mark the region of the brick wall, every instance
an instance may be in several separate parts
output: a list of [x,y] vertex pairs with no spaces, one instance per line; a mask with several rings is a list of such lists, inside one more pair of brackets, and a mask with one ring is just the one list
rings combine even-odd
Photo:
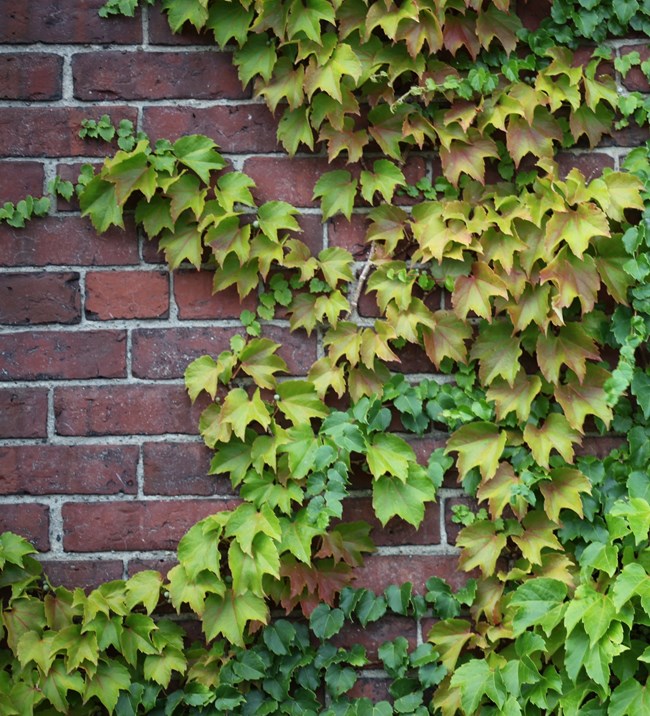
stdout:
[[[133,226],[98,237],[74,207],[60,201],[47,219],[32,222],[25,231],[0,226],[0,530],[13,529],[35,542],[54,581],[84,586],[124,576],[144,567],[164,568],[171,562],[178,539],[195,521],[212,512],[231,507],[235,498],[226,479],[206,476],[210,457],[196,433],[201,404],[191,408],[181,377],[189,361],[205,353],[217,354],[237,329],[241,309],[234,293],[211,297],[209,274],[182,270],[171,276],[158,252],[139,238]],[[327,165],[325,157],[302,156],[290,161],[277,146],[273,116],[241,88],[228,54],[215,51],[208,41],[190,32],[173,37],[158,10],[147,10],[135,19],[100,20],[96,12],[103,0],[0,0],[0,203],[39,193],[56,173],[71,179],[83,161],[92,161],[106,153],[106,145],[79,140],[77,130],[84,117],[130,118],[155,139],[196,132],[211,135],[234,166],[255,178],[257,200],[283,199],[301,206],[305,240],[316,250],[326,244],[344,246],[363,259],[363,220],[357,215],[350,225],[339,217],[323,226],[311,196],[314,182]],[[380,548],[360,573],[358,583],[380,589],[390,582],[410,580],[419,585],[432,573],[458,581],[450,508],[461,496],[452,483],[444,487],[419,532],[398,522],[373,533]],[[646,138],[645,133],[628,128],[595,151],[579,150],[561,157],[564,169],[576,165],[591,176],[606,166],[618,167],[621,156]],[[302,332],[289,335],[287,321],[275,320],[264,334],[283,343],[282,353],[295,376],[304,375],[320,348]],[[351,519],[365,518],[375,526],[367,493],[359,492],[346,508]],[[410,178],[435,172],[436,158],[425,154],[410,161]],[[430,436],[415,445],[424,459],[439,436]],[[631,73],[628,87],[649,89],[639,73]],[[412,360],[410,370],[430,370],[429,363]],[[359,312],[371,317],[374,308],[362,301]],[[603,453],[608,441],[586,447]]]

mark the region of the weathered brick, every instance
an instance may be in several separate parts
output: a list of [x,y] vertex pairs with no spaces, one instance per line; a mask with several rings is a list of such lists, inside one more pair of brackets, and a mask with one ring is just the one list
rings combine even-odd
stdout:
[[136,110],[128,107],[31,107],[0,107],[0,143],[6,156],[28,157],[35,156],[63,157],[84,156],[104,156],[112,150],[105,142],[79,139],[78,132],[83,119],[90,118],[97,120],[104,114],[108,114],[116,125],[123,118],[136,122]]
[[154,53],[118,51],[80,53],[73,56],[72,65],[75,98],[86,100],[181,99],[237,99],[246,97],[248,93],[243,90],[232,62],[231,53],[209,51],[188,53],[178,52],[158,52]]
[[3,19],[0,29],[0,43],[32,43],[37,42],[78,44],[95,43],[128,44],[142,42],[141,24],[138,20],[116,17],[109,20],[100,18],[97,11],[105,4],[105,0],[24,0],[18,3],[7,0],[0,0],[0,15]]
[[81,588],[88,591],[96,588],[106,582],[123,578],[123,565],[121,561],[113,559],[69,560],[60,560],[44,559],[41,560],[45,573],[53,586],[63,586],[69,589]]
[[625,439],[617,436],[593,436],[584,438],[582,445],[575,445],[575,451],[576,455],[585,456],[592,456],[601,459],[607,457],[612,450],[619,449],[625,445]]
[[372,527],[371,538],[376,545],[415,545],[436,544],[440,542],[440,512],[437,504],[428,504],[426,507],[424,520],[418,529],[396,517],[392,519],[383,527],[375,515],[372,506],[372,499],[368,498],[361,498],[347,499],[344,503],[342,518],[344,522],[365,521]]
[[517,14],[525,27],[529,30],[536,30],[544,19],[550,16],[552,0],[541,0],[538,2],[527,1],[523,3],[519,3],[517,7]]
[[35,53],[13,54],[0,54],[0,99],[15,100],[54,100],[61,98],[62,86],[62,74],[63,58],[54,54]]
[[170,569],[174,567],[178,562],[165,557],[158,558],[143,559],[137,558],[129,559],[127,566],[127,572],[129,577],[139,572],[147,570],[154,570],[159,572],[164,576],[166,576]]
[[579,169],[588,181],[601,175],[605,168],[609,168],[613,169],[615,165],[614,159],[608,155],[601,152],[594,152],[576,155],[568,152],[561,152],[556,157],[559,167],[561,176],[565,177],[573,168]]
[[240,302],[236,287],[231,287],[214,295],[212,291],[214,273],[205,271],[197,272],[193,270],[182,270],[174,273],[174,296],[178,310],[178,316],[180,320],[203,319],[229,319],[238,318],[244,309],[255,310],[257,302],[255,295],[250,294]]
[[91,503],[67,503],[62,508],[64,531],[63,548],[72,552],[143,550],[175,550],[179,540],[188,529],[199,520],[211,514],[236,507],[240,502],[228,500],[188,500],[175,502],[151,501],[142,502],[134,501]]
[[10,389],[0,389],[0,438],[35,438],[47,436],[47,412],[48,408],[47,391],[42,389],[8,388]]
[[214,139],[222,152],[239,153],[275,152],[280,148],[276,138],[277,121],[264,105],[247,104],[238,106],[217,106],[206,108],[184,107],[145,107],[144,112],[144,129],[154,139],[164,138],[174,140],[183,135],[194,133],[204,134]]
[[352,699],[358,699],[365,698],[375,703],[382,701],[393,702],[389,692],[391,680],[387,678],[381,678],[365,677],[362,675],[356,682],[350,690],[346,692],[346,696]]
[[55,390],[54,403],[57,433],[61,435],[150,435],[170,433],[196,434],[201,405],[198,401],[192,409],[186,392],[182,386],[168,385],[120,385],[76,388],[61,387]]
[[0,266],[97,265],[125,265],[138,263],[138,250],[135,230],[132,224],[126,223],[127,231],[115,227],[99,237],[88,220],[77,217],[49,218],[32,222],[24,229],[14,229],[5,225],[0,225],[0,239],[3,249],[0,253]]
[[0,494],[31,494],[36,495],[59,494],[101,494],[136,493],[136,474],[139,452],[137,446],[76,445],[72,446],[49,445],[0,446]]
[[49,506],[33,503],[25,504],[4,504],[0,510],[0,532],[9,531],[16,533],[32,542],[35,548],[41,551],[46,551],[50,548],[49,531]]
[[86,290],[85,309],[87,318],[97,320],[163,318],[169,314],[169,276],[167,272],[136,271],[106,271],[104,272],[89,272],[86,276]]
[[[240,329],[217,327],[206,328],[137,329],[133,331],[132,364],[134,375],[139,378],[154,379],[168,379],[181,377],[189,363],[196,358],[205,354],[216,356],[222,351],[228,349],[231,337],[237,333],[243,333]],[[266,326],[263,335],[281,344],[278,354],[287,362],[289,373],[293,375],[305,375],[316,359],[316,345],[314,337],[309,338],[300,331],[289,335],[288,330],[273,326]]]
[[368,226],[368,221],[366,216],[362,215],[352,215],[350,222],[344,217],[339,215],[332,218],[328,223],[328,233],[329,245],[343,248],[347,250],[358,260],[362,260],[369,254],[370,244],[366,242],[366,234]]
[[433,575],[446,579],[454,588],[458,588],[466,582],[467,577],[462,573],[457,571],[457,557],[453,555],[372,555],[366,558],[364,567],[355,570],[353,586],[369,588],[378,594],[391,584],[399,584],[409,581],[413,584],[414,592],[423,593],[426,580]]
[[364,647],[371,664],[379,664],[378,649],[384,642],[393,640],[400,636],[406,638],[409,644],[409,649],[414,649],[417,645],[417,625],[414,619],[398,616],[386,616],[378,621],[370,623],[365,627],[355,624],[346,624],[343,630],[331,639],[332,643],[338,647],[349,649],[358,644]]
[[223,475],[208,475],[212,453],[205,445],[198,443],[166,443],[145,443],[143,452],[144,474],[144,493],[150,495],[164,495],[168,496],[187,495],[211,495],[215,494],[226,495],[233,494],[229,478]]
[[0,274],[0,323],[19,325],[54,323],[70,324],[79,323],[81,316],[81,306],[79,282],[79,274],[75,272],[56,273],[50,272]]
[[30,333],[6,333],[0,337],[0,380],[70,379],[105,378],[126,377],[126,335],[124,331],[105,331],[51,332],[35,331]]
[[42,163],[34,161],[0,161],[0,206],[8,201],[16,203],[27,195],[40,196],[43,192],[44,171]]

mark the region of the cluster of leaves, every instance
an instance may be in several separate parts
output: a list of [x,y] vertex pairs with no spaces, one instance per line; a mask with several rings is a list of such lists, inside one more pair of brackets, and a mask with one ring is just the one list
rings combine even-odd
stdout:
[[[242,81],[282,114],[278,135],[290,152],[325,142],[329,156],[359,160],[373,141],[388,159],[323,174],[314,187],[324,220],[366,203],[368,258],[360,272],[348,251],[333,246],[314,254],[299,237],[298,210],[283,201],[256,202],[251,178],[229,168],[212,140],[198,135],[153,144],[126,123],[115,129],[106,117],[83,126],[86,137],[118,140],[121,149],[96,172],[85,167],[76,186],[82,211],[100,232],[123,223],[125,209],[164,252],[172,270],[185,262],[214,271],[214,292],[236,285],[240,297],[257,295],[259,306],[241,315],[248,338],[236,334],[227,352],[194,360],[184,375],[191,399],[210,397],[199,430],[214,454],[211,473],[229,476],[243,503],[195,524],[179,544],[179,561],[164,587],[174,608],[197,614],[209,646],[183,651],[174,628],[150,629],[130,648],[131,617],[151,618],[163,580],[151,572],[89,594],[61,592],[64,630],[105,645],[139,686],[109,686],[109,712],[122,700],[124,713],[182,706],[245,713],[318,713],[321,676],[332,701],[327,714],[522,713],[644,714],[648,709],[650,470],[650,382],[644,345],[650,331],[650,147],[632,151],[624,168],[589,181],[577,170],[560,175],[555,152],[585,138],[594,147],[617,121],[647,121],[645,98],[619,95],[597,52],[584,62],[554,42],[644,28],[646,8],[634,0],[554,2],[551,20],[534,33],[524,33],[508,2],[352,0],[163,0],[172,29],[211,30],[219,46],[236,45],[233,57]],[[354,570],[373,549],[368,524],[342,522],[352,481],[371,490],[373,510],[382,525],[397,518],[418,527],[452,463],[465,490],[481,509],[457,509],[459,568],[478,577],[457,595],[436,577],[418,597],[407,584],[378,596],[348,587]],[[4,617],[11,657],[2,679],[10,705],[27,687],[62,710],[39,685],[56,671],[52,693],[86,702],[100,695],[87,684],[114,667],[98,654],[75,663],[44,610],[18,584],[38,579],[34,561],[19,554],[10,566],[14,620]],[[343,653],[330,644],[313,647],[304,628],[283,619],[269,624],[271,606],[303,610],[316,637],[329,640],[353,615],[363,627],[386,610],[421,618],[430,607],[439,619],[415,653],[400,636],[378,650],[391,685],[392,705],[345,697],[366,657],[359,648]],[[319,332],[324,350],[304,379],[286,378],[282,347],[262,334],[279,309],[292,331]],[[436,149],[443,175],[409,188],[401,165],[410,148]],[[585,437],[611,428],[627,438],[604,460],[576,455]],[[423,467],[402,432],[450,436]],[[410,351],[443,379],[411,383],[397,373]],[[358,321],[357,306],[362,293],[377,303],[377,320]],[[102,14],[134,14],[138,0],[111,0]],[[164,697],[172,675],[189,669],[185,689]],[[425,198],[409,209],[392,202],[397,192]],[[621,73],[638,62],[634,55],[616,64]]]

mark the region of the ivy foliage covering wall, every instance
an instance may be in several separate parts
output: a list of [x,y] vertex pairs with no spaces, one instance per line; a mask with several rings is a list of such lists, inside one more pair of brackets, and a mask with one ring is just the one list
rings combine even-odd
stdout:
[[[163,250],[172,270],[186,262],[214,270],[214,292],[236,285],[241,298],[258,293],[258,308],[241,313],[248,337],[233,337],[229,351],[197,359],[185,371],[191,400],[206,392],[212,401],[201,417],[200,432],[214,454],[212,473],[228,475],[243,501],[237,508],[201,520],[181,539],[177,564],[166,578],[150,570],[86,593],[50,586],[26,541],[8,533],[0,538],[3,639],[0,714],[49,713],[190,714],[587,714],[638,715],[650,713],[648,628],[650,624],[650,383],[644,346],[650,327],[648,204],[650,175],[647,147],[632,150],[621,168],[588,181],[576,168],[563,176],[555,159],[560,148],[594,146],[618,127],[648,120],[644,96],[618,93],[606,45],[573,54],[579,44],[648,30],[650,9],[635,0],[554,2],[551,17],[533,32],[524,29],[509,1],[162,0],[173,31],[189,23],[231,49],[240,76],[280,117],[278,136],[287,151],[324,150],[353,164],[321,175],[315,189],[325,219],[366,206],[368,257],[360,266],[346,249],[330,247],[314,256],[300,237],[295,208],[281,200],[255,204],[252,178],[229,168],[211,139],[197,135],[153,143],[124,124],[119,130],[120,150],[97,171],[83,169],[76,189],[82,210],[99,232],[123,223],[125,208]],[[410,584],[393,586],[382,595],[351,587],[355,569],[373,549],[368,524],[339,522],[352,474],[368,477],[376,516],[384,525],[397,516],[417,527],[444,480],[456,477],[480,509],[459,508],[459,568],[471,577],[458,593],[437,577],[428,581],[426,594],[414,594]],[[348,696],[367,657],[362,646],[341,650],[330,641],[349,621],[365,626],[390,612],[416,618],[429,614],[438,620],[415,651],[402,636],[381,646],[378,654],[391,681],[389,702]],[[286,366],[263,327],[281,310],[294,330],[322,331],[326,350],[303,380],[282,380]],[[435,370],[450,379],[412,384],[392,371],[410,344],[424,351]],[[440,176],[410,186],[402,168],[410,151],[433,151],[440,157]],[[405,438],[435,429],[448,431],[449,439],[422,466]],[[603,460],[575,454],[587,433],[619,434],[621,445]],[[187,648],[176,612],[198,617],[205,639]],[[364,293],[375,296],[381,315],[374,321],[357,321],[357,304]],[[100,13],[133,15],[138,0],[109,0]],[[47,204],[5,208],[3,218],[18,223]],[[115,128],[87,123],[87,135],[113,137]],[[275,616],[301,609],[309,623]],[[410,209],[392,203],[398,193],[414,198]],[[58,180],[53,189],[69,197],[73,186]],[[616,59],[619,72],[641,61]]]

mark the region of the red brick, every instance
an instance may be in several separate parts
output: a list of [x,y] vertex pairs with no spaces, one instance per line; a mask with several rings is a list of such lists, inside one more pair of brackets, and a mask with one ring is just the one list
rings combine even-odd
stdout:
[[42,563],[45,573],[54,587],[63,586],[69,589],[81,588],[88,591],[96,588],[106,582],[121,579],[123,575],[123,566],[122,561],[111,559],[75,560],[55,560],[43,559]]
[[110,386],[74,388],[59,388],[55,389],[54,404],[57,433],[61,435],[150,435],[170,433],[196,433],[201,406],[197,403],[192,410],[189,398],[183,387],[171,385],[120,385]]
[[0,438],[34,438],[47,436],[47,412],[48,408],[47,391],[40,389],[9,388],[0,390]]
[[16,203],[27,195],[39,196],[43,194],[44,171],[42,163],[33,161],[0,161],[0,206],[8,201]]
[[636,123],[632,122],[629,127],[613,131],[611,136],[605,135],[601,141],[600,146],[638,147],[650,139],[650,130],[647,126],[639,127]]
[[174,45],[209,45],[214,46],[215,42],[212,33],[206,32],[199,33],[191,24],[185,23],[181,31],[177,33],[173,33],[169,25],[167,14],[163,13],[157,6],[149,10],[149,40],[151,44]]
[[397,616],[387,616],[376,622],[372,622],[365,627],[355,624],[346,624],[343,630],[332,638],[332,643],[338,647],[349,649],[358,644],[364,647],[372,665],[379,663],[378,649],[384,642],[394,640],[401,635],[408,640],[410,650],[415,649],[417,645],[417,626],[414,619]]
[[601,459],[607,457],[612,450],[619,449],[625,445],[625,439],[614,436],[595,436],[583,438],[583,444],[575,446],[575,454],[581,456],[592,456]]
[[277,152],[280,148],[276,138],[277,120],[264,105],[247,104],[238,106],[217,106],[206,108],[182,107],[148,107],[144,109],[144,130],[154,139],[164,138],[174,140],[183,135],[194,133],[204,134],[214,139],[222,151],[232,153]]
[[389,687],[391,683],[391,679],[366,677],[361,676],[350,690],[346,692],[346,696],[352,699],[357,699],[366,698],[375,703],[382,701],[388,701],[392,703],[392,699],[389,692]]
[[174,273],[174,295],[178,310],[178,316],[180,320],[203,319],[229,319],[238,318],[244,309],[255,310],[257,302],[255,295],[250,293],[241,303],[235,286],[231,287],[214,295],[212,289],[214,273],[205,271],[183,270]]
[[127,231],[114,227],[99,237],[88,220],[76,217],[58,218],[51,217],[46,219],[33,221],[25,229],[14,229],[5,225],[0,225],[0,239],[3,249],[0,255],[0,266],[96,265],[124,265],[138,263],[138,250],[136,234],[132,224],[126,223]]
[[366,234],[368,226],[368,218],[364,215],[353,215],[350,222],[345,217],[338,215],[330,220],[328,224],[328,231],[329,245],[343,248],[349,251],[358,260],[362,260],[368,256],[370,244],[366,242]]
[[15,100],[54,100],[61,98],[62,84],[62,74],[63,58],[56,55],[40,53],[28,53],[23,54],[0,54],[0,99]]
[[184,533],[199,520],[211,514],[235,508],[240,502],[229,500],[190,500],[178,502],[147,501],[143,502],[132,501],[93,503],[67,503],[62,508],[64,531],[63,548],[73,552],[141,550],[174,550]]
[[150,495],[164,495],[168,496],[185,495],[231,495],[232,490],[229,478],[225,475],[208,475],[213,452],[200,443],[166,443],[145,443],[144,448],[144,493]]
[[[640,67],[636,66],[631,68],[627,75],[622,81],[623,86],[629,91],[650,92],[650,84]],[[628,45],[620,48],[620,55],[623,57],[631,52],[638,52],[643,62],[650,57],[650,51],[647,46],[641,45]]]
[[137,446],[76,445],[72,446],[50,445],[24,445],[0,447],[0,494],[31,494],[35,495],[58,494],[103,494],[136,493],[136,474],[139,452]]
[[89,272],[86,277],[86,293],[85,308],[87,318],[96,320],[129,319],[138,318],[142,319],[167,317],[169,312],[169,276],[167,272],[133,271],[111,271],[109,272]]
[[353,586],[371,589],[376,593],[383,592],[386,587],[392,584],[400,584],[411,581],[416,592],[423,593],[426,580],[432,576],[438,576],[447,580],[454,588],[458,588],[466,582],[467,577],[462,573],[457,571],[457,557],[453,555],[419,555],[374,555],[366,558],[365,566],[355,570]]
[[30,273],[0,274],[0,323],[15,325],[22,325],[52,323],[73,324],[81,320],[81,307],[79,281],[79,274],[74,272],[58,273],[40,272]]
[[249,95],[242,88],[230,53],[212,51],[187,53],[179,52],[159,52],[153,53],[118,51],[96,52],[74,54],[72,61],[75,97],[84,101],[94,100],[191,99],[239,99]]
[[615,164],[614,159],[608,155],[601,152],[592,152],[578,155],[565,152],[560,152],[556,157],[559,167],[561,176],[564,177],[574,168],[579,169],[588,181],[601,175],[604,168],[614,168]]
[[524,3],[518,3],[517,14],[526,29],[532,30],[536,30],[544,19],[550,16],[552,0],[524,0]]
[[111,146],[102,141],[81,139],[78,134],[83,119],[88,118],[97,120],[104,114],[108,114],[116,125],[123,118],[136,122],[136,109],[125,107],[1,107],[0,112],[0,144],[3,148],[6,156],[28,157],[33,156],[66,157],[79,156],[104,156],[111,152]]
[[28,333],[6,334],[0,338],[0,380],[73,379],[126,377],[126,335],[124,331],[105,331],[51,332],[35,331]]
[[49,508],[45,505],[30,503],[24,504],[4,504],[0,510],[0,532],[11,531],[27,539],[40,551],[46,551],[50,548],[49,531]]
[[[190,362],[204,354],[216,356],[222,351],[228,349],[231,336],[242,332],[242,329],[216,327],[208,328],[137,329],[133,331],[133,343],[132,352],[134,377],[150,379],[168,379],[181,377]],[[283,345],[277,352],[287,363],[290,375],[305,375],[316,359],[316,345],[314,336],[308,337],[302,332],[289,334],[288,330],[273,326],[266,326],[263,330],[263,335]]]
[[[76,184],[81,173],[81,170],[84,164],[91,164],[95,173],[97,173],[103,164],[97,161],[92,162],[82,162],[62,163],[56,164],[56,173],[61,180],[68,181]],[[56,210],[60,212],[80,211],[79,201],[74,193],[69,202],[61,196],[56,196]]]
[[344,503],[343,516],[343,521],[350,522],[363,520],[372,526],[371,538],[376,545],[421,545],[436,544],[440,542],[439,508],[437,504],[430,504],[426,507],[424,520],[418,529],[396,517],[392,519],[383,527],[374,514],[371,497],[347,499]]
[[108,20],[99,17],[98,10],[105,4],[105,0],[24,0],[18,3],[5,0],[0,1],[0,11],[3,21],[0,27],[0,43],[31,43],[35,42],[52,43],[83,44],[87,43],[124,44],[139,43],[142,39],[140,19],[114,17]]

